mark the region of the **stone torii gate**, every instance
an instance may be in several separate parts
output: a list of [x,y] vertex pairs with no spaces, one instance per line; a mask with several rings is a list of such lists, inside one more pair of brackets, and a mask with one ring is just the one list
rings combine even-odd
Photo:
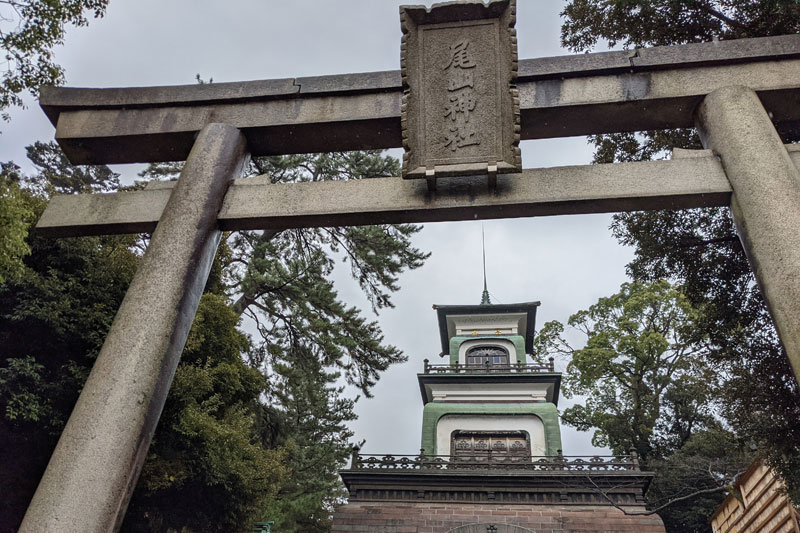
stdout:
[[403,79],[398,71],[207,85],[111,89],[42,88],[40,104],[56,128],[56,139],[74,165],[187,160],[178,181],[134,192],[53,197],[37,227],[40,234],[54,236],[153,232],[152,239],[28,510],[20,531],[113,531],[119,529],[159,417],[202,292],[222,231],[500,218],[731,205],[741,238],[797,376],[800,368],[800,150],[782,143],[779,133],[800,133],[800,35],[522,60],[517,71],[519,137],[529,139],[698,126],[706,151],[676,151],[674,160],[530,169],[514,174],[499,174],[489,189],[485,175],[439,180],[432,189],[425,181],[394,178],[344,182],[271,184],[266,176],[238,180],[248,156],[401,147]]

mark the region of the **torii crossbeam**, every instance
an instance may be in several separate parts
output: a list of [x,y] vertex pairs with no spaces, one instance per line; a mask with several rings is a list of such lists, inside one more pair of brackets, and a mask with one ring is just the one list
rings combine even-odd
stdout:
[[707,149],[665,161],[525,170],[522,174],[500,176],[491,192],[480,178],[453,178],[431,193],[423,183],[396,178],[330,183],[272,184],[262,178],[236,180],[249,154],[260,155],[397,147],[401,145],[401,79],[395,72],[191,86],[120,89],[43,88],[41,105],[56,127],[56,139],[74,164],[187,160],[178,182],[136,192],[55,197],[37,225],[41,233],[57,236],[154,231],[151,242],[25,517],[21,531],[114,531],[120,526],[180,357],[222,230],[456,220],[731,205],[736,225],[797,376],[800,370],[800,151],[783,145],[778,132],[800,134],[800,35],[519,61],[521,137],[527,139],[697,126]]

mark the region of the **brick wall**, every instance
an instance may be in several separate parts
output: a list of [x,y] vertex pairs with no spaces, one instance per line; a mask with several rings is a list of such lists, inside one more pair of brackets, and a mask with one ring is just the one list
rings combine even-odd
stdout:
[[574,532],[596,532],[615,533],[619,532],[664,533],[663,523],[657,515],[643,516],[628,516],[613,507],[603,506],[548,506],[480,504],[472,503],[412,503],[390,502],[360,502],[344,505],[336,510],[332,531],[336,533],[355,532],[388,533],[445,533],[456,527],[477,523],[514,525],[530,529],[537,533]]

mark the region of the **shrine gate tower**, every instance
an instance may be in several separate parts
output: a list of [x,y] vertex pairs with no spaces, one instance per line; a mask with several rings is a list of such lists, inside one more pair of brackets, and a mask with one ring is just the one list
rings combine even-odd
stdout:
[[434,305],[437,314],[444,364],[432,364],[426,359],[418,380],[424,409],[419,455],[363,455],[355,448],[350,467],[340,473],[349,491],[349,501],[335,512],[333,531],[463,533],[547,531],[664,532],[664,527],[658,515],[625,515],[645,512],[644,495],[654,474],[640,470],[637,456],[577,457],[563,455],[557,407],[561,374],[555,371],[552,358],[545,364],[530,362],[538,302],[492,305],[485,290],[480,305]]

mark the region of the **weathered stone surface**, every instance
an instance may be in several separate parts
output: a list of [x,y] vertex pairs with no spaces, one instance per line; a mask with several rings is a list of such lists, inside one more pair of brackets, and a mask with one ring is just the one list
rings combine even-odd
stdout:
[[[57,129],[57,139],[74,163],[116,163],[179,160],[186,158],[195,134],[209,121],[229,122],[243,130],[254,155],[401,147],[401,88],[399,72],[385,72],[288,80],[166,87],[114,89],[44,88],[40,102]],[[781,132],[800,132],[800,35],[784,36],[637,50],[638,59],[625,51],[520,61],[521,139],[530,139],[693,126],[693,111],[707,93],[726,85],[743,84],[756,90]]]
[[[443,181],[436,192],[430,193],[423,182],[398,178],[288,184],[271,184],[267,176],[236,180],[228,192],[218,218],[220,227],[225,230],[323,226],[502,218],[729,205],[731,188],[716,156],[701,157],[677,160],[560,167],[526,170],[520,175],[499,175],[496,192],[489,192],[484,177],[454,178]],[[53,197],[36,227],[43,235],[62,236],[150,231],[158,219],[169,194],[168,190],[149,189],[144,191],[118,193],[111,195],[70,195]]]
[[494,0],[487,5],[480,2],[453,2],[435,5],[429,9],[417,6],[400,7],[403,36],[401,47],[401,70],[404,90],[401,111],[401,123],[404,149],[403,178],[430,178],[439,176],[485,174],[490,166],[495,173],[521,172],[519,141],[519,96],[515,85],[517,76],[517,45],[515,28],[516,0]]
[[[106,88],[42,87],[39,103],[55,126],[60,112],[71,109],[145,107],[168,103],[176,105],[200,102],[235,103],[248,98],[266,98],[296,94],[299,87],[309,84],[311,80],[325,80],[323,84],[326,88],[345,87],[347,91],[379,90],[384,91],[401,91],[400,71],[350,74],[291,79],[263,80],[223,83],[152,87]],[[603,74],[636,71],[704,65],[729,64],[736,62],[800,58],[800,36],[795,35],[779,36],[639,49],[628,51],[603,52],[519,60],[519,81],[528,81],[542,77],[554,78],[592,76]]]
[[767,58],[774,60],[784,58],[795,58],[800,56],[800,49],[798,45],[797,36],[791,35],[783,36],[719,41],[647,48],[637,48],[631,55],[631,64],[635,69],[668,67],[678,62],[687,66],[713,65],[718,62],[732,63],[763,60]]
[[210,124],[203,129],[171,194],[145,254],[119,310],[95,364],[60,439],[22,523],[21,532],[105,533],[119,528],[143,463],[197,308],[221,235],[216,222],[216,216],[230,181],[240,173],[246,160],[245,139],[237,129],[223,124]]
[[733,190],[731,205],[734,219],[753,271],[775,322],[779,336],[800,382],[800,272],[800,172],[784,146],[758,96],[752,89],[740,86],[724,87],[709,94],[698,109],[697,122],[704,145],[719,155]]
[[400,71],[383,71],[378,72],[320,76],[297,78],[294,84],[300,88],[300,95],[327,93],[345,94],[349,92],[361,93],[371,91],[391,91],[396,90],[402,85]]
[[630,58],[634,51],[612,51],[597,53],[547,57],[519,60],[518,75],[518,81],[534,81],[538,79],[549,78],[576,77],[591,75],[600,75],[627,72],[631,70],[631,62]]
[[111,109],[64,111],[59,116],[56,139],[74,164],[85,163],[183,160],[190,149],[196,133],[209,121],[219,121],[237,126],[246,135],[252,155],[268,155],[396,147],[400,146],[400,93],[376,92],[345,95],[315,95],[300,99],[293,98],[214,105],[162,106],[120,110]]
[[711,157],[715,156],[713,150],[707,149],[702,150],[698,149],[694,149],[672,148],[672,155],[671,159],[674,160],[696,158]]
[[528,83],[520,82],[522,139],[540,138],[685,127],[693,126],[693,112],[707,94],[719,88],[734,84],[743,84],[757,91],[767,109],[773,113],[777,124],[787,131],[797,127],[800,122],[800,59],[647,71],[627,74],[540,80]]
[[164,105],[193,105],[226,102],[242,102],[252,100],[263,100],[297,94],[300,88],[295,83],[294,78],[239,82],[227,82],[208,84],[193,84],[189,85],[102,89],[58,87],[46,86],[41,88],[40,104],[52,123],[56,125],[60,112],[66,110],[92,108],[96,109],[123,108],[131,109]]

